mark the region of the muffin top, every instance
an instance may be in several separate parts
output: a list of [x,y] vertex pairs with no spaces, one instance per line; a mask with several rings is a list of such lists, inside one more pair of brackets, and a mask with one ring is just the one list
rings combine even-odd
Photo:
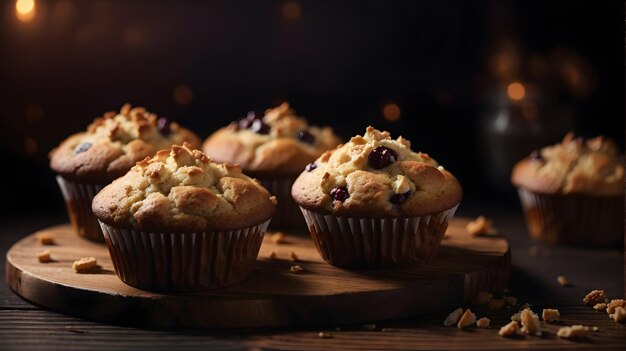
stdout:
[[194,150],[190,144],[185,143],[182,147],[175,145],[168,150],[159,150],[155,156],[139,162],[125,175],[103,188],[95,197],[92,204],[92,209],[97,218],[106,223],[118,227],[145,231],[168,232],[196,232],[239,229],[260,224],[271,218],[275,210],[276,199],[255,180],[243,174],[239,166],[214,162],[199,150]]
[[582,138],[575,138],[573,133],[568,133],[564,138],[561,143],[545,147],[538,151],[533,151],[528,158],[517,163],[513,169],[511,180],[515,186],[539,193],[548,194],[581,194],[595,196],[624,196],[624,159],[613,142],[601,136],[586,140]]
[[125,104],[121,109],[120,113],[108,112],[93,121],[85,132],[80,132],[69,137],[50,153],[51,157],[50,167],[58,174],[69,180],[86,183],[108,183],[126,173],[136,162],[153,155],[158,150],[169,148],[174,144],[181,144],[187,141],[198,148],[201,141],[195,134],[164,118],[159,118],[142,107],[132,108],[130,104]]
[[245,117],[217,131],[206,140],[203,146],[204,152],[213,159],[219,162],[237,163],[249,174],[257,176],[294,176],[300,173],[302,169],[325,151],[338,145],[340,141],[329,126],[322,128],[309,125],[304,118],[296,116],[288,103],[284,102],[280,106],[266,110],[263,116],[251,112]]
[[453,175],[447,171],[426,153],[415,152],[411,150],[409,141],[401,137],[393,140],[388,132],[381,132],[369,126],[364,135],[351,138],[349,142],[323,154],[313,163],[307,166],[292,186],[292,196],[299,205],[312,211],[339,216],[380,218],[413,217],[436,213],[452,208],[460,202],[462,195],[461,187]]

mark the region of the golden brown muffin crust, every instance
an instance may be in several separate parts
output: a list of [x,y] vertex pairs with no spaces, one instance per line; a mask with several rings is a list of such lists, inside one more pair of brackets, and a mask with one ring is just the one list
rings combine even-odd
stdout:
[[[266,110],[262,120],[269,128],[267,134],[259,134],[248,128],[239,128],[236,122],[215,132],[204,142],[203,149],[206,154],[218,162],[238,163],[247,173],[259,176],[267,174],[277,176],[297,175],[306,165],[314,160],[323,152],[335,146],[341,142],[329,127],[321,128],[309,125],[305,119],[296,115],[286,102],[277,107]],[[314,137],[314,142],[304,142],[297,136],[300,131],[306,131]]]
[[200,151],[185,143],[183,147],[175,145],[169,150],[160,150],[152,159],[148,158],[138,163],[125,175],[107,186],[98,193],[93,201],[92,209],[97,218],[110,225],[146,231],[165,232],[195,232],[239,229],[260,224],[271,218],[275,210],[272,195],[256,181],[243,174],[240,167],[231,165],[214,163]]
[[86,183],[108,183],[126,173],[136,162],[153,155],[158,150],[168,148],[175,144],[190,143],[195,147],[199,147],[201,141],[195,134],[175,123],[170,123],[170,133],[165,136],[160,133],[157,127],[157,116],[141,107],[132,108],[130,104],[125,104],[119,113],[111,112],[105,113],[103,117],[95,119],[85,132],[75,134],[67,138],[55,149],[51,151],[50,167],[58,174],[69,180]]
[[[312,211],[340,216],[380,218],[391,217],[413,217],[436,213],[452,208],[460,202],[462,195],[461,187],[452,174],[447,171],[425,153],[416,153],[411,150],[409,141],[400,137],[394,141],[387,132],[381,132],[369,126],[364,136],[355,136],[347,143],[322,155],[315,162],[316,168],[310,171],[304,171],[297,179],[292,188],[292,196],[299,205]],[[393,150],[397,153],[397,160],[381,169],[372,168],[368,161],[369,154],[380,145]],[[331,193],[333,189],[346,187],[349,197],[343,201],[332,200]],[[408,194],[403,202],[395,203],[391,201],[392,196]]]
[[576,138],[569,132],[564,138],[561,143],[545,147],[534,153],[529,158],[516,163],[512,173],[511,180],[514,185],[535,192],[545,194],[581,194],[595,196],[624,196],[624,159],[613,142],[600,136],[587,140]]

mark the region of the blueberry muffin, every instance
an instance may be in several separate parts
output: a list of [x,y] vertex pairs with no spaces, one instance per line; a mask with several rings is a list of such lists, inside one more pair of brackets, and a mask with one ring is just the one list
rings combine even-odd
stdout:
[[620,245],[623,240],[624,188],[624,159],[613,142],[601,136],[590,139],[576,138],[569,132],[560,143],[532,152],[528,158],[517,163],[512,172],[511,181],[517,189],[525,214],[530,234],[534,239],[550,244],[587,245],[605,246]]
[[155,156],[139,162],[125,175],[102,189],[94,198],[92,208],[101,225],[116,272],[122,281],[138,288],[163,291],[187,291],[217,288],[237,283],[246,278],[252,270],[266,229],[275,210],[275,198],[256,181],[243,174],[239,166],[214,162],[200,151],[193,149],[190,144],[182,146],[173,145],[171,149],[158,151]]
[[427,154],[412,151],[409,141],[401,137],[393,140],[388,132],[381,132],[369,126],[364,135],[352,137],[348,143],[325,153],[313,163],[298,177],[292,188],[292,196],[303,212],[311,235],[322,257],[330,264],[343,267],[416,267],[430,260],[439,246],[449,222],[462,198],[462,190],[456,178]]
[[312,162],[325,151],[339,144],[340,140],[329,127],[321,128],[309,125],[305,119],[296,115],[286,102],[277,107],[266,110],[264,115],[249,112],[246,116],[217,131],[206,140],[203,146],[204,152],[213,159],[219,162],[226,162],[239,164],[246,174],[259,179],[278,199],[278,210],[272,222],[272,227],[283,228],[304,227],[304,221],[300,212],[290,196],[291,184],[308,163]]
[[186,141],[196,146],[200,146],[200,140],[195,134],[164,118],[160,118],[141,107],[132,108],[130,104],[125,104],[119,113],[113,112],[105,113],[103,117],[96,118],[86,131],[70,136],[51,152],[50,168],[58,175],[57,180],[64,196],[72,226],[79,235],[94,240],[102,241],[103,237],[97,222],[91,211],[91,203],[94,195],[104,186],[124,174],[139,161],[161,149],[168,148],[175,144],[181,144]]

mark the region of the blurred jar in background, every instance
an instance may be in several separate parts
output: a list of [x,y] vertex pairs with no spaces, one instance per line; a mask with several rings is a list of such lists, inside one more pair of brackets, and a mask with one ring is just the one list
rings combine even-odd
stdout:
[[479,129],[483,150],[486,179],[490,186],[500,193],[514,195],[514,190],[510,182],[511,170],[516,162],[526,157],[534,150],[546,145],[558,142],[569,131],[575,129],[575,115],[573,107],[565,103],[556,103],[552,97],[533,84],[517,82],[511,82],[510,84],[493,89],[487,98],[484,114]]

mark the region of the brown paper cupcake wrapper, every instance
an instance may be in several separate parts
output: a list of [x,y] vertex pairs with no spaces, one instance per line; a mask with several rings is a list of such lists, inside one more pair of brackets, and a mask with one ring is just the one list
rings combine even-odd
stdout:
[[318,250],[325,261],[332,265],[342,267],[363,268],[416,267],[428,262],[435,254],[440,244],[448,225],[458,206],[432,215],[408,218],[392,218],[382,219],[338,217],[331,215],[323,215],[301,208],[312,238]]
[[612,245],[617,247],[623,242],[624,208],[624,199],[620,197],[606,198],[577,195],[552,195],[540,194],[521,189],[517,189],[524,212],[529,232],[533,239],[549,244],[608,246]]
[[65,179],[58,175],[56,178],[64,198],[66,205],[70,221],[74,230],[81,236],[96,241],[105,241],[97,220],[92,211],[92,201],[95,196],[104,186],[99,184],[89,184],[73,182]]
[[268,191],[277,198],[278,202],[276,212],[273,217],[270,229],[292,229],[301,228],[303,231],[306,227],[306,223],[300,210],[298,205],[296,204],[291,195],[291,189],[296,177],[291,178],[280,178],[276,179],[264,178],[259,178],[259,180]]
[[211,289],[223,287],[237,283],[245,279],[253,269],[264,235],[270,220],[261,224],[239,230],[192,233],[169,233],[147,232],[117,228],[100,222],[116,273],[123,282],[141,289],[160,291],[190,291]]

